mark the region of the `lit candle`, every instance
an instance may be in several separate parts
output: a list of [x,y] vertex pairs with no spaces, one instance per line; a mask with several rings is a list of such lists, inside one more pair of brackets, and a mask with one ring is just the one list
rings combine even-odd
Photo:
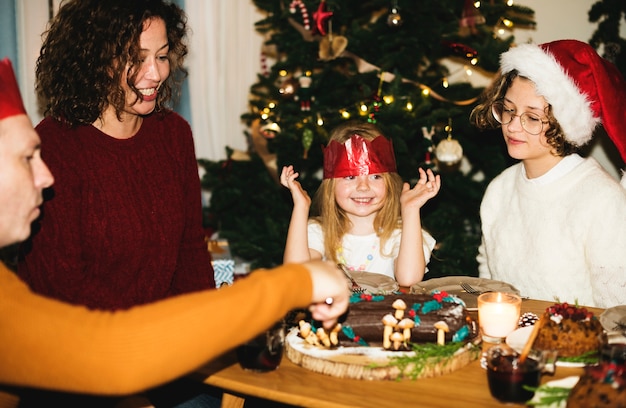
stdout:
[[513,294],[497,292],[492,292],[483,294],[478,297],[478,318],[480,327],[482,331],[484,340],[494,342],[499,342],[517,328],[519,318],[520,314],[521,300],[519,296]]

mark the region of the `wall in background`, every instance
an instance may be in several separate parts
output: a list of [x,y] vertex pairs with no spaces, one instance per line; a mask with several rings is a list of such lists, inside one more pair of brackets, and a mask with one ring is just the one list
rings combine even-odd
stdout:
[[0,59],[7,57],[12,61],[14,66],[17,64],[17,44],[16,31],[15,4],[14,0],[0,0],[0,36],[3,40],[0,43]]

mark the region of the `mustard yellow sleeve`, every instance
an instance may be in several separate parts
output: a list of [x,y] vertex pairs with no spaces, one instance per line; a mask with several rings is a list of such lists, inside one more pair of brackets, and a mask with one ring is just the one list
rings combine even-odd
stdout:
[[269,270],[258,270],[230,287],[184,295],[118,312],[91,311],[83,307],[70,305],[36,295],[0,262],[0,384],[41,388],[63,391],[112,395],[131,394],[166,382],[189,372],[262,331],[294,308],[307,306],[312,297],[312,282],[305,266],[292,264]]

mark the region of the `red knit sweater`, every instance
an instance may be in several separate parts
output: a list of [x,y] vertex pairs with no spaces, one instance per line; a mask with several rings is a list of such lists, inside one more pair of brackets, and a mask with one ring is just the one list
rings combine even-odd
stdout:
[[168,112],[164,115],[152,115],[145,118],[139,132],[132,138],[123,140],[109,137],[91,125],[70,129],[49,118],[44,119],[36,128],[42,140],[42,155],[56,180],[45,203],[39,225],[35,225],[33,239],[22,246],[18,273],[36,292],[73,303],[106,310],[122,309],[178,294],[215,286],[212,268],[203,235],[200,186],[192,135],[188,123],[176,113]]

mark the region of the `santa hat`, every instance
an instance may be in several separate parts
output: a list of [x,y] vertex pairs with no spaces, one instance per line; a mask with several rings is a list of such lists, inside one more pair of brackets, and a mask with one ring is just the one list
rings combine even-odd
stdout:
[[11,61],[7,58],[0,60],[0,120],[4,119],[4,118],[21,114],[26,114],[12,66]]
[[[517,46],[502,54],[500,60],[502,74],[517,70],[520,75],[533,81],[538,94],[542,95],[552,107],[553,113],[564,133],[566,140],[577,146],[582,146],[590,141],[597,125],[601,124],[626,163],[626,82],[621,74],[613,64],[599,56],[589,44],[574,40],[560,40],[539,45],[527,44]],[[622,185],[626,186],[626,173],[622,178]]]

